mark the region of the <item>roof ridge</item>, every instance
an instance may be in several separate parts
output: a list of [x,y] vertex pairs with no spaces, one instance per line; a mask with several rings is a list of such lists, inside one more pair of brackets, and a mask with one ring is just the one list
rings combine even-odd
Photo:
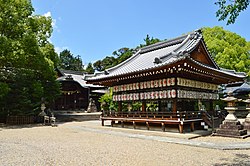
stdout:
[[182,35],[184,36],[179,36],[179,37],[163,41],[159,42],[156,43],[145,47],[141,48],[141,53],[145,53],[147,52],[154,51],[154,50],[166,47],[177,44],[181,43],[184,39],[185,40],[188,35]]

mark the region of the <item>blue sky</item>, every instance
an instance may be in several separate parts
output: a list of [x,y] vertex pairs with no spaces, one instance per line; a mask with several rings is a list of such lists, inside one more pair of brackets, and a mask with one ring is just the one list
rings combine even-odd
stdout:
[[112,52],[120,48],[125,47],[133,48],[142,43],[147,34],[154,38],[165,39],[169,39],[177,37],[185,33],[204,27],[222,26],[224,29],[229,30],[238,34],[250,41],[250,9],[243,11],[237,19],[235,24],[227,26],[225,22],[219,22],[214,14],[218,9],[213,0],[187,0],[181,1],[177,0],[173,1],[161,0],[31,0],[36,14],[45,15],[50,15],[53,19],[53,26],[54,28],[51,40],[58,52],[68,48],[75,56],[80,55],[84,63],[94,62],[107,56],[112,55]]

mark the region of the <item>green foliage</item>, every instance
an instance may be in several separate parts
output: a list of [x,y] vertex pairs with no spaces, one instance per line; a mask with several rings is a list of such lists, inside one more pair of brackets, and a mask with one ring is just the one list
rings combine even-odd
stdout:
[[239,13],[247,9],[247,8],[249,4],[249,0],[236,0],[232,1],[226,0],[216,0],[218,1],[214,3],[219,6],[219,10],[216,13],[216,17],[220,18],[219,19],[219,21],[227,19],[227,25],[232,24],[234,24],[236,20],[239,15]]
[[89,74],[93,74],[95,71],[93,67],[92,63],[88,63],[87,68],[86,67],[85,72],[87,72]]
[[4,0],[0,0],[0,86],[1,90],[0,111],[6,115],[8,113],[13,115],[30,114],[36,114],[33,110],[39,107],[40,103],[41,97],[45,97],[47,102],[52,102],[59,92],[59,85],[56,81],[56,74],[54,71],[54,67],[58,62],[58,57],[55,52],[54,47],[48,40],[52,32],[52,18],[38,15],[32,15],[34,11],[30,0],[12,0],[8,1]]
[[73,57],[75,56],[68,50],[66,49],[62,51],[59,56],[59,68],[67,70],[79,71],[83,71],[83,66],[82,61],[79,55],[77,57]]
[[1,82],[0,83],[0,99],[6,96],[10,90],[9,85],[7,83]]
[[98,101],[101,103],[101,109],[105,111],[113,110],[117,111],[118,105],[117,107],[117,103],[114,103],[112,97],[112,88],[109,93],[107,93],[102,96],[101,97]]
[[243,38],[235,33],[225,30],[221,27],[216,27],[212,28],[203,28],[203,35],[209,51],[212,56],[215,60],[218,65],[223,68],[237,70],[235,71],[246,72],[249,76],[250,74],[250,51],[249,42],[248,42]]
[[150,39],[150,36],[147,34],[146,38],[144,40],[145,44],[140,44],[140,48],[153,44],[158,43],[156,42],[160,42],[160,40],[156,38],[151,37]]

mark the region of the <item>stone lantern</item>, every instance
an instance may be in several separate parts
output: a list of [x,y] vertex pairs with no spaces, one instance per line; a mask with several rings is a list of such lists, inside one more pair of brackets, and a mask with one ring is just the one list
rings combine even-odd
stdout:
[[238,99],[232,96],[232,92],[229,92],[227,97],[223,99],[222,100],[226,102],[227,102],[227,107],[226,105],[225,110],[229,111],[228,112],[228,115],[226,116],[225,121],[237,121],[237,119],[235,115],[234,114],[235,110],[237,110],[237,108],[235,106],[236,101],[238,101]]
[[243,101],[246,103],[246,110],[248,110],[248,115],[247,115],[244,123],[243,124],[245,129],[250,130],[250,95],[249,93],[249,98]]
[[234,114],[235,110],[237,110],[237,108],[235,106],[236,101],[238,101],[238,99],[232,96],[232,92],[229,92],[227,97],[221,100],[227,102],[227,105],[224,109],[228,111],[228,114],[223,122],[217,130],[216,128],[216,133],[213,135],[221,136],[234,137],[239,138],[243,138],[247,137],[247,130],[245,129],[243,129],[243,125],[240,124],[240,123]]

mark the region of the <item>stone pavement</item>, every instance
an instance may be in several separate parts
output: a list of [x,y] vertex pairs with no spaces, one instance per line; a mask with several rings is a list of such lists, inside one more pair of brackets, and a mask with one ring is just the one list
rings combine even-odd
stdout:
[[[202,136],[202,135],[211,133],[211,131],[205,132],[207,131],[198,131],[190,133],[186,133],[182,134],[175,132],[148,131],[146,130],[135,130],[126,128],[112,127],[108,126],[110,125],[104,124],[107,126],[101,126],[100,121],[89,121],[85,122],[82,122],[77,125],[77,122],[73,125],[66,126],[74,130],[91,132],[105,134],[118,136],[122,137],[135,138],[147,140],[151,140],[170,143],[185,145],[206,148],[224,150],[243,150],[250,149],[250,138],[240,140],[236,138],[230,138],[231,140],[223,142],[224,139],[227,139],[224,137],[207,136],[205,137],[209,137],[206,141],[197,139],[195,139]],[[212,140],[214,139],[215,141]],[[219,140],[221,141],[216,141]]]

